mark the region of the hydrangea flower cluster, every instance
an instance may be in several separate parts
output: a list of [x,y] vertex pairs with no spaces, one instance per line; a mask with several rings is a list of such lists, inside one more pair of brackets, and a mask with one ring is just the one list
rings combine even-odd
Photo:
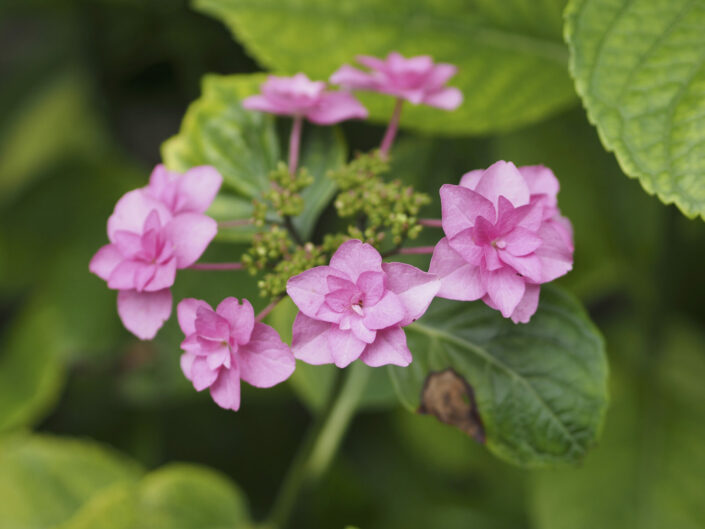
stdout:
[[[527,323],[537,309],[540,286],[566,273],[572,268],[573,249],[571,223],[561,215],[557,205],[558,181],[550,170],[541,166],[517,167],[509,162],[498,162],[487,169],[467,172],[458,184],[441,186],[442,220],[416,218],[420,208],[431,199],[398,180],[387,182],[380,177],[389,167],[388,154],[395,137],[403,101],[452,110],[462,103],[461,92],[445,84],[457,72],[453,64],[435,63],[428,55],[408,58],[391,52],[385,60],[361,55],[357,60],[370,70],[365,72],[345,64],[329,78],[344,89],[331,92],[324,81],[311,81],[303,72],[291,77],[269,76],[259,93],[243,100],[244,108],[293,118],[288,161],[271,174],[272,188],[255,201],[253,219],[231,221],[249,223],[260,229],[250,250],[236,263],[196,263],[217,233],[217,223],[205,214],[224,181],[216,169],[205,165],[179,174],[157,165],[147,186],[129,192],[120,199],[107,223],[109,243],[97,252],[88,267],[118,293],[118,312],[126,328],[142,339],[152,339],[171,313],[171,289],[179,269],[269,271],[258,284],[273,302],[257,316],[249,300],[227,297],[214,308],[203,300],[188,297],[178,304],[178,321],[183,333],[181,370],[197,391],[208,389],[215,403],[226,409],[239,410],[241,379],[255,387],[270,387],[287,379],[294,372],[296,359],[314,365],[333,363],[342,369],[357,360],[373,367],[388,365],[407,366],[414,360],[403,329],[424,315],[435,297],[464,301],[481,300],[515,322]],[[367,116],[367,111],[349,91],[365,90],[393,96],[397,103],[379,150],[359,157],[329,175],[341,189],[334,203],[340,217],[354,221],[346,232],[326,235],[321,245],[301,238],[292,219],[305,208],[302,192],[314,179],[297,165],[304,119],[321,126]],[[276,330],[261,321],[286,294],[299,309],[293,324],[291,347],[283,342]],[[404,248],[404,243],[416,236],[423,226],[442,227],[444,235],[434,247]],[[405,263],[384,261],[395,254],[432,254],[428,272]],[[380,254],[385,240],[394,245]]]

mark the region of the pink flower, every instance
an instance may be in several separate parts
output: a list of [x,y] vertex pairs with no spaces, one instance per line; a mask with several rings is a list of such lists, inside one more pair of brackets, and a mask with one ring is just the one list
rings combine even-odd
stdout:
[[250,302],[243,299],[241,305],[236,298],[228,297],[221,302],[215,311],[204,301],[191,298],[185,299],[178,304],[177,311],[179,324],[186,337],[180,347],[185,351],[181,358],[181,367],[184,374],[193,384],[197,392],[209,387],[212,398],[220,407],[237,411],[240,406],[240,379],[256,387],[264,388],[273,386],[287,379],[295,370],[295,360],[289,348],[272,327],[255,321],[254,312]]
[[453,64],[442,63],[434,64],[432,58],[426,55],[406,58],[396,52],[391,52],[385,60],[365,55],[357,56],[357,61],[370,69],[369,73],[345,64],[331,76],[330,81],[349,89],[373,91],[395,96],[415,104],[424,104],[452,111],[462,103],[462,92],[456,88],[446,87],[445,84],[458,70]]
[[353,96],[346,92],[333,92],[325,90],[326,84],[320,81],[311,81],[303,72],[291,77],[269,76],[267,80],[261,87],[262,94],[246,98],[243,102],[243,107],[248,109],[289,116],[302,116],[314,123],[322,125],[329,125],[353,118],[366,118],[368,114],[366,109]]
[[[214,174],[201,168],[193,169],[181,177],[165,171],[158,165],[148,187],[130,191],[119,200],[108,222],[108,237],[111,243],[103,247],[92,257],[89,270],[107,282],[110,289],[118,290],[118,312],[126,328],[141,339],[152,339],[171,313],[172,298],[170,288],[174,283],[176,270],[189,267],[200,257],[217,232],[217,222],[197,211],[208,208],[213,194]],[[199,189],[197,174],[206,174],[204,188]],[[161,180],[162,186],[154,185]]]
[[515,322],[527,323],[537,309],[540,285],[553,280],[572,269],[573,254],[572,229],[569,221],[560,215],[557,205],[558,181],[550,170],[541,166],[517,167],[510,162],[499,161],[485,170],[472,171],[463,176],[459,186],[446,184],[440,190],[442,206],[442,224],[446,237],[440,240],[434,251],[429,271],[438,275],[442,284],[437,296],[452,299],[470,301],[480,299]]
[[359,358],[368,365],[375,367],[388,364],[407,366],[412,360],[402,327],[410,324],[424,313],[438,291],[439,281],[434,276],[404,263],[382,263],[382,257],[373,247],[356,240],[350,240],[341,245],[331,259],[329,266],[315,267],[291,278],[287,285],[287,292],[300,310],[294,322],[292,347],[295,357],[311,364],[335,363],[339,367],[344,367]]

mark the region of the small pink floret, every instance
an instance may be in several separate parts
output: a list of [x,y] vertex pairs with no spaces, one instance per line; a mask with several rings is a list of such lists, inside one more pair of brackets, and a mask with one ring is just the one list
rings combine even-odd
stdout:
[[448,80],[457,73],[457,69],[454,65],[445,63],[434,63],[431,57],[426,55],[407,58],[396,52],[391,52],[385,60],[369,56],[357,56],[358,62],[368,68],[368,73],[348,65],[344,65],[333,74],[330,79],[331,83],[338,84],[347,89],[372,91],[392,95],[410,102],[415,105],[423,104],[452,111],[462,103],[462,93],[456,88],[445,86]]
[[445,236],[437,245],[433,254],[429,271],[439,277],[441,284],[438,297],[469,301],[480,299],[517,323],[527,323],[538,307],[540,285],[558,278],[572,269],[573,253],[572,228],[568,219],[561,216],[557,206],[558,181],[550,169],[540,166],[517,167],[510,162],[499,161],[485,170],[471,171],[463,176],[459,185],[447,184],[441,187],[442,221]]
[[331,259],[329,266],[315,267],[291,278],[287,285],[287,292],[300,310],[294,322],[292,347],[295,357],[311,364],[335,363],[340,368],[359,358],[366,364],[374,367],[389,364],[407,366],[412,360],[402,327],[410,324],[425,312],[439,289],[440,283],[435,276],[403,263],[383,263],[380,253],[370,245],[356,240],[350,240],[341,245]]
[[99,250],[92,259],[89,266],[90,271],[106,281],[109,288],[118,291],[118,312],[126,328],[141,339],[152,339],[171,313],[171,297],[170,288],[174,283],[177,270],[189,267],[200,257],[217,232],[217,222],[202,213],[211,205],[223,179],[214,168],[208,167],[195,168],[182,175],[168,171],[161,165],[155,168],[148,186],[128,192],[118,202],[108,222],[108,236],[110,243]]
[[269,76],[267,80],[261,87],[261,94],[246,98],[242,103],[245,108],[279,115],[292,116],[301,116],[316,124],[329,125],[350,119],[358,118],[363,119],[367,117],[367,111],[357,99],[347,92],[335,92],[326,90],[326,83],[319,81],[311,81],[303,72],[291,77]]
[[214,310],[205,301],[189,298],[182,300],[177,306],[178,320],[185,337],[181,345],[184,352],[181,358],[181,367],[184,374],[192,383],[197,392],[209,388],[212,398],[220,407],[237,411],[240,406],[240,379],[253,386],[264,388],[273,386],[287,379],[295,370],[295,359],[290,349],[280,338],[277,332],[270,326],[255,321],[254,312],[250,302],[244,299],[241,303],[235,298],[227,297]]

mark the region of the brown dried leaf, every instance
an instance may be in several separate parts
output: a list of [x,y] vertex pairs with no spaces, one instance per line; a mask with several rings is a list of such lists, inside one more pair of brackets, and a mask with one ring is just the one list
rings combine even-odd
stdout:
[[451,368],[439,372],[431,372],[426,378],[421,395],[421,404],[417,412],[424,414],[431,414],[442,422],[458,428],[480,443],[485,443],[485,434],[481,419],[478,412],[473,390],[466,380]]

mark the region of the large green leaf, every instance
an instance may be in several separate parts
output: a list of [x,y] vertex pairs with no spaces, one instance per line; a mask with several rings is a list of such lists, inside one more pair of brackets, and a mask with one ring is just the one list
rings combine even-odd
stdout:
[[615,153],[623,169],[629,176],[638,177],[646,191],[657,196],[666,203],[675,203],[687,216],[705,215],[705,158],[701,155],[705,140],[705,100],[702,95],[705,84],[705,33],[701,30],[705,25],[705,4],[688,0],[572,0],[567,9],[565,34],[571,50],[571,67],[577,89],[587,109],[589,118],[597,127],[604,145]]
[[100,494],[87,504],[69,521],[60,529],[239,529],[251,526],[242,493],[225,476],[204,467],[184,464],[172,464],[149,474],[136,486],[115,487]]
[[669,329],[665,341],[654,343],[652,336],[645,337],[640,326],[629,337],[632,342],[636,336],[642,340],[636,357],[643,360],[647,349],[655,349],[659,353],[646,359],[641,369],[617,369],[614,379],[613,404],[607,419],[604,438],[578,471],[547,471],[539,473],[532,488],[536,529],[660,529],[664,528],[701,529],[705,520],[705,506],[702,495],[702,485],[705,474],[705,453],[702,449],[702,441],[705,436],[705,371],[705,336],[691,327],[680,324]]
[[0,444],[0,527],[16,529],[34,529],[53,528],[69,519],[82,505],[110,487],[136,482],[140,474],[139,468],[129,460],[92,442],[69,440],[45,436],[22,436],[7,437]]
[[542,287],[539,309],[528,324],[514,324],[480,302],[464,303],[436,299],[422,319],[405,329],[414,360],[408,368],[390,367],[390,372],[401,399],[412,410],[419,409],[422,389],[429,374],[451,368],[469,384],[473,391],[489,449],[503,459],[526,467],[578,461],[594,443],[600,431],[607,402],[606,384],[607,368],[603,340],[578,303],[571,297],[554,287]]
[[[342,64],[352,62],[357,54],[384,56],[393,49],[407,55],[430,54],[437,60],[457,64],[460,71],[451,83],[463,91],[466,100],[460,108],[450,113],[426,107],[405,108],[402,125],[428,131],[457,134],[484,133],[509,129],[537,120],[571,103],[575,96],[567,71],[567,51],[561,40],[561,16],[564,0],[549,0],[538,3],[522,0],[464,2],[460,0],[416,0],[404,2],[383,0],[195,0],[196,7],[223,20],[235,35],[264,66],[287,75],[302,71],[316,78],[326,78]],[[363,102],[370,109],[373,120],[382,121],[389,119],[393,103],[388,96],[362,95]]]

